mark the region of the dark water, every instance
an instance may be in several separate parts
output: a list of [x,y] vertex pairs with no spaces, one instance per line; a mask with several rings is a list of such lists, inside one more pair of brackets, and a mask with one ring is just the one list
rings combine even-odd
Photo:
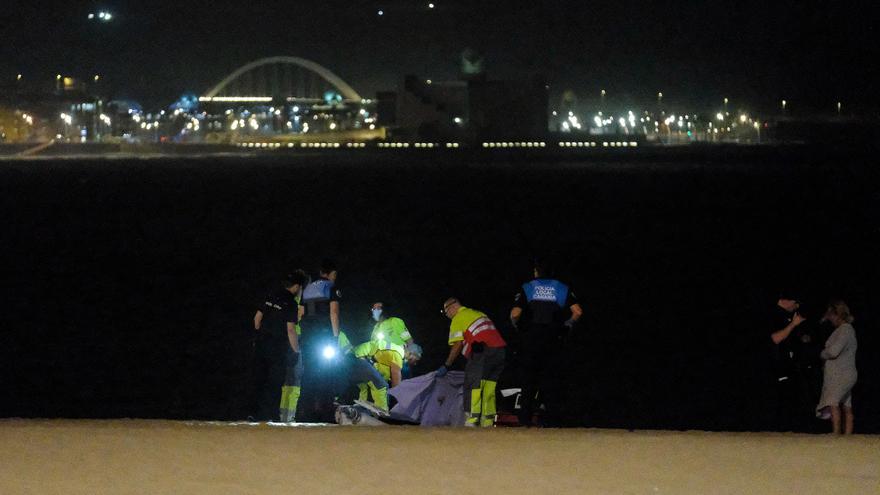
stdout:
[[745,153],[723,150],[680,156],[658,154],[629,159],[583,160],[561,157],[417,154],[314,155],[301,157],[7,162],[0,164],[0,205],[3,217],[0,416],[85,417],[242,418],[246,413],[253,309],[281,273],[298,266],[314,269],[324,256],[337,259],[343,291],[343,327],[356,334],[367,331],[368,303],[377,298],[392,299],[426,351],[421,371],[433,369],[446,354],[447,321],[438,312],[450,293],[504,323],[515,290],[527,275],[530,256],[552,254],[579,296],[587,316],[559,363],[559,378],[566,386],[571,424],[637,428],[762,429],[768,404],[762,389],[767,333],[759,315],[774,304],[780,286],[800,286],[815,314],[832,294],[845,298],[854,310],[860,342],[859,383],[854,393],[858,431],[880,431],[880,391],[877,326],[880,175],[873,157],[811,149],[769,149]]

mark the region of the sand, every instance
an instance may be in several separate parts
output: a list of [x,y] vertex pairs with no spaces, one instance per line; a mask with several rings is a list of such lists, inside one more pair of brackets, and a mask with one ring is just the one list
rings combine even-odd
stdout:
[[861,494],[880,493],[880,436],[835,437],[787,434],[627,431],[580,429],[496,429],[480,431],[447,428],[389,427],[290,426],[131,420],[97,421],[47,420],[0,420],[0,494],[275,494],[351,494],[396,493],[427,494],[782,494]]

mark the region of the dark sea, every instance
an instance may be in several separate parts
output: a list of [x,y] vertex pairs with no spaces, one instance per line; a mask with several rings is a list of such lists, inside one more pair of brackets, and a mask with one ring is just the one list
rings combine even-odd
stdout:
[[[554,375],[565,391],[566,424],[573,426],[677,429],[758,430],[774,428],[768,318],[781,289],[801,292],[806,316],[816,326],[830,297],[842,297],[854,311],[859,342],[859,381],[853,394],[857,432],[880,432],[880,267],[880,169],[875,155],[844,150],[802,147],[706,148],[678,151],[659,150],[589,156],[554,153],[395,150],[144,159],[81,158],[0,161],[0,275],[0,417],[242,419],[249,413],[254,310],[283,274],[299,266],[314,273],[323,257],[336,260],[342,292],[342,327],[357,337],[368,336],[370,302],[390,299],[426,353],[416,372],[433,371],[447,354],[448,321],[439,313],[445,299],[454,294],[466,305],[489,313],[516,348],[517,338],[506,322],[515,292],[529,277],[532,257],[553,258],[561,279],[571,284],[586,313],[554,361]],[[501,387],[518,385],[512,362]]]

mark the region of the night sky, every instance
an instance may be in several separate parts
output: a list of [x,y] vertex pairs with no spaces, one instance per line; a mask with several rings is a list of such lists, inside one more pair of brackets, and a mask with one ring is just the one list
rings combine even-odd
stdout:
[[[248,2],[196,1],[103,2],[69,1],[54,7],[44,2],[12,0],[0,12],[0,76],[13,80],[18,72],[30,80],[51,80],[57,72],[89,77],[99,72],[113,96],[137,99],[148,106],[167,104],[186,91],[201,93],[228,73],[248,61],[271,55],[293,55],[311,59],[333,70],[363,94],[394,88],[403,74],[414,73],[439,80],[457,77],[459,54],[468,46],[483,54],[489,77],[504,78],[543,73],[551,84],[555,102],[562,91],[571,88],[585,105],[598,97],[599,88],[607,89],[610,101],[623,105],[648,104],[662,90],[665,102],[709,109],[726,96],[735,104],[759,110],[771,108],[782,98],[789,99],[792,110],[831,112],[839,99],[848,110],[866,114],[876,112],[878,99],[872,88],[878,77],[876,27],[867,2],[737,1],[640,1],[632,0],[561,2],[436,1],[434,10],[421,1],[270,1]],[[116,15],[112,23],[89,22],[86,15],[104,8]]]

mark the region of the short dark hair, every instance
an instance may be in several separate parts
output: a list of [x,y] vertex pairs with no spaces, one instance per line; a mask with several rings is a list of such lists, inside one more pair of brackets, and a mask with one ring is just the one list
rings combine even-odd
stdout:
[[779,291],[778,295],[778,299],[795,301],[799,303],[801,299],[799,291],[798,291],[793,288],[789,287],[785,287]]
[[337,270],[336,264],[333,260],[325,258],[321,263],[320,270],[321,274],[329,274]]
[[298,269],[288,274],[283,278],[282,282],[285,289],[289,289],[295,285],[299,285],[302,286],[306,285],[307,277],[304,271],[300,269]]
[[539,278],[552,277],[554,274],[552,267],[549,261],[545,259],[536,258],[533,263],[533,267],[536,272]]

